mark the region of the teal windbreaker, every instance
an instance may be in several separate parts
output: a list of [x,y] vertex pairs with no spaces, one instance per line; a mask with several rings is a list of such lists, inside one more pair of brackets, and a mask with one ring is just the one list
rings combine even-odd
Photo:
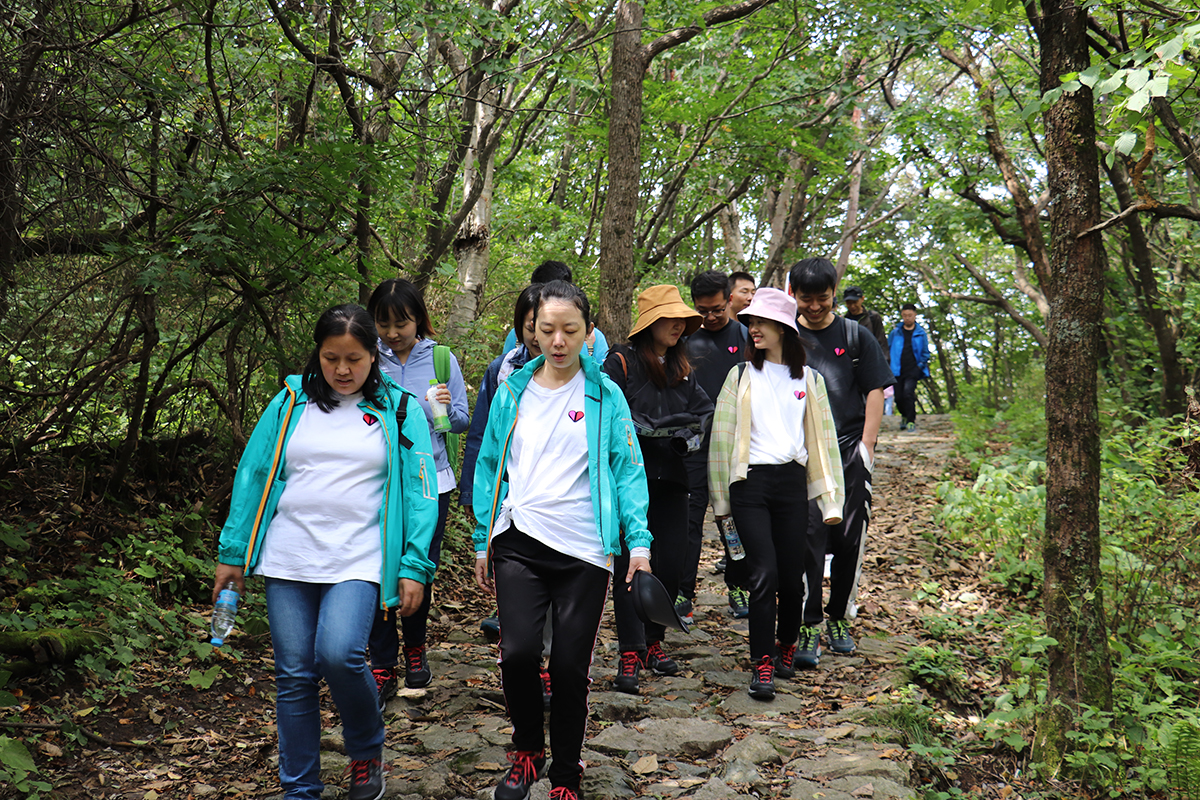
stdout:
[[[357,407],[381,421],[388,445],[388,471],[379,522],[383,557],[381,607],[392,607],[399,604],[399,579],[406,578],[430,585],[436,568],[427,555],[438,518],[437,477],[425,415],[413,396],[385,375],[381,375],[382,409],[364,398]],[[220,535],[218,561],[243,568],[248,575],[258,563],[262,545],[287,479],[285,457],[288,444],[308,400],[301,387],[301,375],[288,376],[283,390],[270,402],[257,424],[240,460],[234,481],[230,512]],[[410,394],[402,433],[414,443],[410,449],[399,445],[397,411],[402,394]]]
[[[596,523],[605,552],[611,556],[620,553],[620,537],[623,533],[627,547],[650,547],[653,539],[647,527],[648,489],[640,448],[626,399],[621,391],[593,359],[584,357],[581,362],[585,377],[584,417],[587,431],[589,480]],[[543,364],[545,357],[539,356],[511,375],[496,389],[475,468],[473,507],[477,522],[473,537],[476,552],[486,551],[497,515],[508,491],[507,460],[517,419],[520,398],[536,370]]]

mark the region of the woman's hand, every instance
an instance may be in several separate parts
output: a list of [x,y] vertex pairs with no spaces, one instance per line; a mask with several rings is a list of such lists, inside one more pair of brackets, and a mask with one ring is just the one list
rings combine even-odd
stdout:
[[475,562],[475,577],[477,585],[486,593],[495,596],[494,578],[488,573],[488,564],[486,558],[477,558]]
[[408,617],[415,613],[422,604],[425,588],[424,584],[411,579],[401,578],[399,582],[399,589],[400,603],[397,608],[397,613],[402,617]]
[[627,586],[627,591],[632,591],[632,580],[635,573],[639,571],[652,572],[649,559],[644,557],[630,557],[629,569],[625,578]]
[[243,568],[228,564],[218,563],[216,567],[213,592],[212,593],[212,604],[216,603],[218,595],[230,581],[234,582],[239,595],[245,595],[244,572]]
[[447,385],[447,384],[437,384],[437,390],[436,397],[438,401],[448,406],[452,403],[452,397]]

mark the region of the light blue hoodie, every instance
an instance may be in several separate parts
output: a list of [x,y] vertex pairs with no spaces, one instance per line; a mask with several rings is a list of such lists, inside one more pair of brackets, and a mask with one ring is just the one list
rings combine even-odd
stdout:
[[[434,456],[439,477],[450,470],[444,437],[434,431],[431,408],[426,396],[431,381],[436,379],[433,351],[436,342],[430,339],[418,339],[404,365],[399,361],[381,338],[378,343],[381,370],[403,387],[415,395],[427,418]],[[450,355],[450,375],[447,385],[451,395],[451,403],[448,410],[452,433],[463,433],[470,427],[470,418],[468,398],[464,380],[456,356]]]

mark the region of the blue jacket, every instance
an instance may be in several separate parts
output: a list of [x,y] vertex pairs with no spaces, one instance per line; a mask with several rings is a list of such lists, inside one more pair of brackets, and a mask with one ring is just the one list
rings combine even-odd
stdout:
[[[925,330],[919,323],[915,323],[915,327],[912,336],[912,350],[922,377],[930,377],[928,366],[931,356],[928,345],[928,338]],[[898,378],[901,376],[901,357],[905,339],[903,332],[903,322],[897,324],[889,334],[888,338],[891,368],[894,376]]]
[[[585,377],[585,419],[589,446],[588,469],[595,520],[606,554],[619,554],[622,532],[628,548],[652,546],[652,537],[647,527],[648,489],[636,432],[623,393],[592,358],[580,358]],[[508,491],[507,457],[517,419],[520,398],[534,373],[546,359],[539,355],[500,385],[489,411],[489,419],[477,460],[474,481],[474,509],[477,522],[473,537],[476,553],[487,551],[492,529]]]
[[495,358],[489,365],[480,384],[475,407],[465,445],[461,473],[459,502],[463,506],[469,507],[473,505],[473,482],[476,462],[489,417],[490,406],[500,382],[499,377],[502,368],[507,360],[509,368],[513,371],[520,370],[530,359],[530,354],[523,344],[513,350]]
[[[383,374],[380,393],[385,401],[381,409],[364,398],[357,406],[382,422],[388,445],[388,471],[380,517],[380,532],[383,557],[381,607],[399,605],[399,579],[407,578],[429,585],[437,568],[427,556],[438,515],[437,484],[427,427],[410,395],[403,432],[413,443],[411,449],[399,446],[396,411],[404,390]],[[283,390],[272,400],[260,418],[241,457],[235,477],[229,515],[220,535],[218,562],[242,567],[248,574],[257,565],[263,543],[287,479],[286,459],[287,445],[309,400],[301,388],[301,375],[288,376]]]
[[[592,357],[596,360],[598,364],[603,364],[607,356],[609,350],[609,346],[606,337],[598,328],[594,328],[594,343]],[[516,329],[510,328],[505,340],[503,352],[505,354],[509,352],[517,346],[517,342]]]
[[[427,419],[433,454],[438,472],[450,469],[444,436],[433,429],[432,412],[426,396],[431,381],[436,379],[433,351],[435,341],[428,339],[419,339],[410,352],[407,363],[401,364],[383,340],[378,341],[380,369],[402,387],[415,395]],[[451,403],[448,410],[452,433],[462,433],[468,429],[470,422],[468,398],[464,380],[456,358],[452,353],[450,359],[450,375],[447,385],[451,395]]]

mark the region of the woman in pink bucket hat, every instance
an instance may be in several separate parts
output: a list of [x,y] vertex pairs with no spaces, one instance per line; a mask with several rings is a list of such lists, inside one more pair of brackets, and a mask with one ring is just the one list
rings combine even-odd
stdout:
[[753,346],[747,364],[739,364],[729,372],[716,403],[709,454],[709,485],[714,513],[719,521],[732,516],[745,550],[746,575],[750,595],[749,641],[752,666],[749,694],[757,700],[774,699],[774,677],[794,678],[794,663],[801,626],[819,624],[823,617],[821,590],[825,543],[808,536],[808,502],[816,498],[827,523],[840,522],[844,495],[841,458],[824,379],[806,364],[806,354],[797,328],[795,300],[776,288],[761,288],[738,318],[747,325]]

